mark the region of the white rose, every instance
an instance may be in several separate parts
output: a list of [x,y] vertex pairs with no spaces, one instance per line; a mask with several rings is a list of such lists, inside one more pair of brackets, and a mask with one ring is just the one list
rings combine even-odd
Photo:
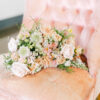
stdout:
[[63,54],[64,57],[69,59],[72,60],[73,59],[74,51],[75,47],[71,44],[66,44],[62,47],[61,54]]
[[20,46],[19,52],[18,50],[19,56],[23,58],[24,56],[24,58],[30,56],[31,53],[29,48],[24,46],[22,46],[21,48]]
[[15,39],[13,38],[11,38],[8,44],[8,47],[9,51],[13,52],[17,50],[17,44]]
[[14,62],[12,65],[12,66],[11,70],[13,74],[19,77],[22,77],[26,75],[31,71],[28,69],[26,64],[23,64],[19,62]]

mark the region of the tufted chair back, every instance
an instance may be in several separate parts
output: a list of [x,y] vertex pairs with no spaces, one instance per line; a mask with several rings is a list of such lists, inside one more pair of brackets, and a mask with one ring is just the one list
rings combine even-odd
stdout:
[[31,28],[31,26],[33,22],[32,20],[35,18],[41,18],[46,24],[48,23],[55,26],[59,27],[59,28],[63,27],[68,27],[72,28],[74,35],[75,33],[76,39],[76,43],[77,43],[82,46],[85,50],[85,54],[87,57],[91,75],[95,76],[97,69],[100,65],[99,63],[100,61],[100,52],[99,54],[100,48],[100,36],[99,25],[100,27],[99,21],[100,23],[99,10],[100,0],[26,0],[26,5],[24,17],[23,22],[24,23],[26,27]]

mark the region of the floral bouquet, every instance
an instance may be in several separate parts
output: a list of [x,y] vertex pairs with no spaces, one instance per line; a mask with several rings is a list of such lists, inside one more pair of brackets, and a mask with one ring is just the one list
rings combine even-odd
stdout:
[[45,68],[51,67],[55,67],[59,68],[68,72],[73,72],[72,67],[75,67],[83,69],[88,71],[87,65],[85,61],[82,58],[83,53],[83,49],[78,46],[75,45],[75,38],[73,34],[72,35],[72,30],[70,29],[59,30],[54,27],[52,27],[40,24],[39,20],[38,22],[34,22],[33,26],[30,30],[26,29],[23,25],[23,28],[21,32],[19,34],[16,39],[12,38],[10,40],[8,44],[9,54],[4,56],[5,58],[5,62],[6,68],[10,70],[13,74],[19,77],[22,77],[28,74],[34,74]]

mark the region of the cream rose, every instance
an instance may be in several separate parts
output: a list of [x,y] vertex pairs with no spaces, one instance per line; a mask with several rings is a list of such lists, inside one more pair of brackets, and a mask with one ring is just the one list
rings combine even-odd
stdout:
[[12,65],[12,66],[11,70],[13,74],[19,77],[22,77],[28,74],[30,71],[27,67],[26,64],[23,64],[19,62],[14,62]]
[[17,50],[17,44],[15,39],[13,38],[11,38],[8,44],[8,47],[9,51],[13,52]]
[[75,47],[71,44],[66,44],[62,47],[61,51],[61,55],[62,53],[64,57],[69,59],[72,60],[73,59],[74,51]]

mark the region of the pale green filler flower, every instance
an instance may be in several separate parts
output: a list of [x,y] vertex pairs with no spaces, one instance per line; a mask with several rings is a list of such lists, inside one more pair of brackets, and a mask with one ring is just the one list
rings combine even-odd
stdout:
[[23,46],[21,47],[20,48],[18,52],[21,58],[22,57],[26,57],[30,56],[30,51],[28,47]]
[[40,44],[36,44],[36,48],[40,51],[44,50],[43,49],[41,45]]
[[36,32],[32,34],[30,38],[32,42],[38,43],[42,43],[43,39],[42,38],[42,34],[38,32],[36,34]]

